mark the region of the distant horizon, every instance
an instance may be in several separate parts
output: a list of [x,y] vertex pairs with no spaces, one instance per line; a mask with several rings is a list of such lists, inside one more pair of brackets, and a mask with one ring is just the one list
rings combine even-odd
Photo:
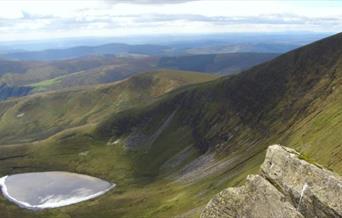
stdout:
[[17,43],[49,41],[67,40],[84,39],[113,39],[136,38],[140,37],[151,38],[161,38],[170,36],[177,37],[183,37],[181,36],[190,37],[195,37],[216,36],[239,35],[293,35],[297,34],[314,35],[334,35],[342,32],[342,30],[339,32],[334,32],[324,31],[320,32],[302,31],[292,31],[270,32],[231,32],[209,33],[173,33],[151,34],[139,34],[119,36],[113,35],[104,36],[98,35],[71,36],[65,37],[56,37],[44,38],[30,39],[26,39],[6,40],[0,39],[0,44],[5,43]]
[[79,36],[64,38],[36,39],[32,40],[0,41],[0,54],[4,52],[37,51],[56,49],[65,49],[79,47],[93,47],[111,44],[142,45],[159,45],[163,46],[199,43],[222,44],[237,44],[241,43],[266,44],[268,43],[273,44],[277,43],[284,44],[295,45],[300,46],[336,34],[331,32],[300,32],[269,32],[265,33],[261,32],[241,32],[219,33],[189,34],[182,34],[136,35],[124,36],[120,37],[116,36]]

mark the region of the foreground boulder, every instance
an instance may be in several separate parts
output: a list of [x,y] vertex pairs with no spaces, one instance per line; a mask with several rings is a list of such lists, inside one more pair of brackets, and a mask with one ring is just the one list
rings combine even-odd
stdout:
[[317,165],[309,163],[298,153],[295,150],[277,145],[273,145],[268,148],[265,160],[261,167],[261,171],[259,175],[248,176],[245,185],[235,188],[229,188],[223,191],[210,201],[201,214],[202,218],[226,217],[271,218],[275,217],[280,218],[303,217],[342,217],[342,178],[338,175],[331,172]]

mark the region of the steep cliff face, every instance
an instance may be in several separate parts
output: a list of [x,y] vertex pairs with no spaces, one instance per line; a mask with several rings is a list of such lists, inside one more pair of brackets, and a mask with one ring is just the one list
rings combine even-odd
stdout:
[[244,186],[224,190],[211,200],[201,214],[201,218],[214,217],[238,217],[261,218],[276,217],[280,218],[295,217],[342,217],[342,178],[338,175],[331,172],[317,165],[307,162],[302,155],[291,149],[277,145],[273,145],[268,148],[265,160],[261,167],[261,171],[259,175],[252,175],[248,177]]

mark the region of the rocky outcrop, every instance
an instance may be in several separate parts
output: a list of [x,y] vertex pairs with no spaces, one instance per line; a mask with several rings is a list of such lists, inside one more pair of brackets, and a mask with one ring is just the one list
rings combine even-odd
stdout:
[[268,148],[265,160],[261,167],[261,171],[259,175],[248,176],[245,185],[235,188],[229,188],[223,191],[210,201],[201,214],[202,218],[234,217],[263,218],[273,218],[306,217],[310,218],[319,217],[342,217],[342,178],[338,175],[319,166],[306,161],[301,154],[292,149],[277,145],[273,145]]
[[290,203],[285,201],[285,196],[280,192],[269,182],[264,178],[258,175],[248,176],[246,185],[236,188],[229,188],[218,194],[214,199],[210,201],[208,205],[203,212],[201,217],[260,217],[258,218],[269,217],[295,218],[303,217]]

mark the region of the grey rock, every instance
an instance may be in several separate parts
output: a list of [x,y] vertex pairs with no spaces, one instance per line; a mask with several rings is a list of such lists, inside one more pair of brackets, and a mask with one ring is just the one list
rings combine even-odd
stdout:
[[[265,161],[261,167],[261,174],[275,185],[280,188],[280,191],[286,194],[289,201],[306,217],[342,217],[342,179],[340,176],[317,165],[308,163],[307,161],[303,160],[301,155],[292,149],[277,145],[269,146],[266,156]],[[302,193],[302,198],[300,204],[299,203],[301,195]]]
[[277,145],[273,145],[268,148],[265,160],[261,167],[260,175],[249,175],[246,182],[242,187],[229,188],[221,192],[209,202],[202,212],[201,218],[218,218],[231,217],[266,218],[317,217],[342,217],[342,177],[319,166],[305,161],[299,153],[292,149]]
[[280,192],[270,183],[265,179],[258,175],[253,175],[248,177],[245,185],[237,188],[229,188],[222,192],[211,201],[200,217],[247,217],[245,218],[254,217],[260,217],[297,218],[303,217],[290,203],[285,201],[285,196]]

